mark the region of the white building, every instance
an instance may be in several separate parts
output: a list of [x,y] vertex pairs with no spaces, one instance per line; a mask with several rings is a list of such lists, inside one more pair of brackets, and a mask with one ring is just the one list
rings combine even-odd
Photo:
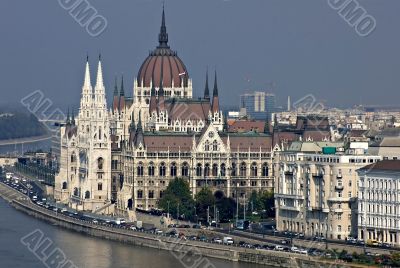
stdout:
[[357,233],[357,219],[356,215],[357,209],[357,186],[358,178],[356,170],[370,163],[376,163],[382,157],[362,154],[358,154],[354,151],[340,152],[339,148],[335,149],[336,144],[309,142],[294,142],[287,151],[277,152],[274,168],[275,176],[275,201],[277,230],[299,232],[309,236],[326,236],[331,239],[344,239]]
[[400,215],[400,160],[383,160],[383,161],[369,165],[358,170],[359,178],[359,191],[358,220],[359,224],[358,229],[358,237],[367,241],[374,240],[395,245],[400,245],[400,227],[399,223]]

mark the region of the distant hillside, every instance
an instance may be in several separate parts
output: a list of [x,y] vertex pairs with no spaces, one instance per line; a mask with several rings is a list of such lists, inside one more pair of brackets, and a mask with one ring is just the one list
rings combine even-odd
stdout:
[[14,139],[21,138],[46,135],[47,131],[46,127],[41,123],[37,119],[34,115],[21,112],[0,110],[0,140]]

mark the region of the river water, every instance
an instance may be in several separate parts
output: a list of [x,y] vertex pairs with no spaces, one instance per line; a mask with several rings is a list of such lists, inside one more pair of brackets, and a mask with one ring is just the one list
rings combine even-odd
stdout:
[[[48,238],[53,242],[51,248],[59,248],[65,255],[67,259],[72,261],[79,268],[169,268],[174,268],[185,267],[173,254],[167,251],[129,245],[124,244],[92,237],[66,230],[29,216],[12,208],[7,202],[0,198],[0,267],[25,268],[37,268],[46,267],[44,263],[37,257],[21,242],[21,238],[33,232],[38,229]],[[265,266],[241,263],[236,263],[215,259],[207,259],[217,268],[260,268]]]

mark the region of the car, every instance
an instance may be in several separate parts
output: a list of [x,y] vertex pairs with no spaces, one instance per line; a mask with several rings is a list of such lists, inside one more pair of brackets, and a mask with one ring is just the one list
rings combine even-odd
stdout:
[[198,239],[199,238],[195,235],[190,235],[192,236],[188,236],[188,240],[190,240],[194,241]]
[[300,238],[304,238],[305,237],[304,233],[299,233],[298,236]]
[[62,208],[61,211],[61,213],[64,213],[68,211],[66,208]]
[[292,242],[290,240],[284,239],[282,241],[281,239],[281,244],[289,244]]
[[154,234],[160,235],[163,234],[163,231],[159,229],[155,229],[154,232]]
[[277,245],[275,246],[275,250],[279,251],[283,251],[284,250],[283,246]]
[[383,243],[382,246],[386,248],[391,248],[392,247],[391,244],[387,243]]
[[291,252],[299,253],[297,252],[299,252],[299,248],[298,248],[294,246],[292,248],[291,246],[291,250],[290,248]]
[[308,251],[305,249],[300,248],[299,250],[298,248],[298,253],[306,255],[308,255]]
[[243,246],[247,243],[243,241],[239,241],[238,245],[241,247],[245,247]]
[[191,226],[193,227],[191,228],[196,229],[200,229],[201,227],[202,226],[198,224],[195,224]]
[[233,245],[234,243],[234,242],[233,238],[229,237],[224,237],[223,239],[223,243],[227,245]]
[[58,210],[58,208],[54,207],[52,210],[55,212],[59,211]]
[[93,219],[92,222],[92,223],[97,224],[98,224],[98,220],[97,219]]
[[[130,226],[130,230],[136,231],[137,230],[136,226],[132,226],[134,225]],[[107,223],[107,222],[108,221],[104,222]]]
[[37,196],[35,194],[32,198],[32,200],[35,200],[33,201],[37,200]]
[[223,241],[219,238],[216,237],[212,239],[212,241],[213,243],[222,244]]
[[200,240],[198,241],[207,242],[207,237],[203,236],[202,236],[198,239]]

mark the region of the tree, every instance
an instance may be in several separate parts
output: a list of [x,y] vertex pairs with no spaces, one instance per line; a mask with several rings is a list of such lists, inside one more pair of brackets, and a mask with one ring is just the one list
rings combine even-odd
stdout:
[[217,201],[217,206],[219,213],[219,218],[220,222],[226,222],[230,219],[233,219],[235,215],[236,207],[236,202],[234,199],[223,196],[222,198]]
[[190,190],[189,183],[185,179],[181,178],[176,178],[170,182],[162,197],[159,202],[159,207],[167,212],[169,208],[169,213],[174,216],[178,215],[178,209],[179,211],[179,217],[186,218],[184,219],[189,219],[193,218],[194,210],[194,201]]
[[204,187],[197,193],[195,197],[196,209],[197,218],[203,222],[207,222],[207,209],[210,207],[214,206],[216,199],[213,194],[211,190],[207,187]]
[[264,211],[266,217],[275,217],[274,199],[274,195],[273,191],[261,191],[259,192],[253,191],[249,198],[248,208],[249,207],[250,209],[247,211],[250,213],[252,207],[254,211]]

